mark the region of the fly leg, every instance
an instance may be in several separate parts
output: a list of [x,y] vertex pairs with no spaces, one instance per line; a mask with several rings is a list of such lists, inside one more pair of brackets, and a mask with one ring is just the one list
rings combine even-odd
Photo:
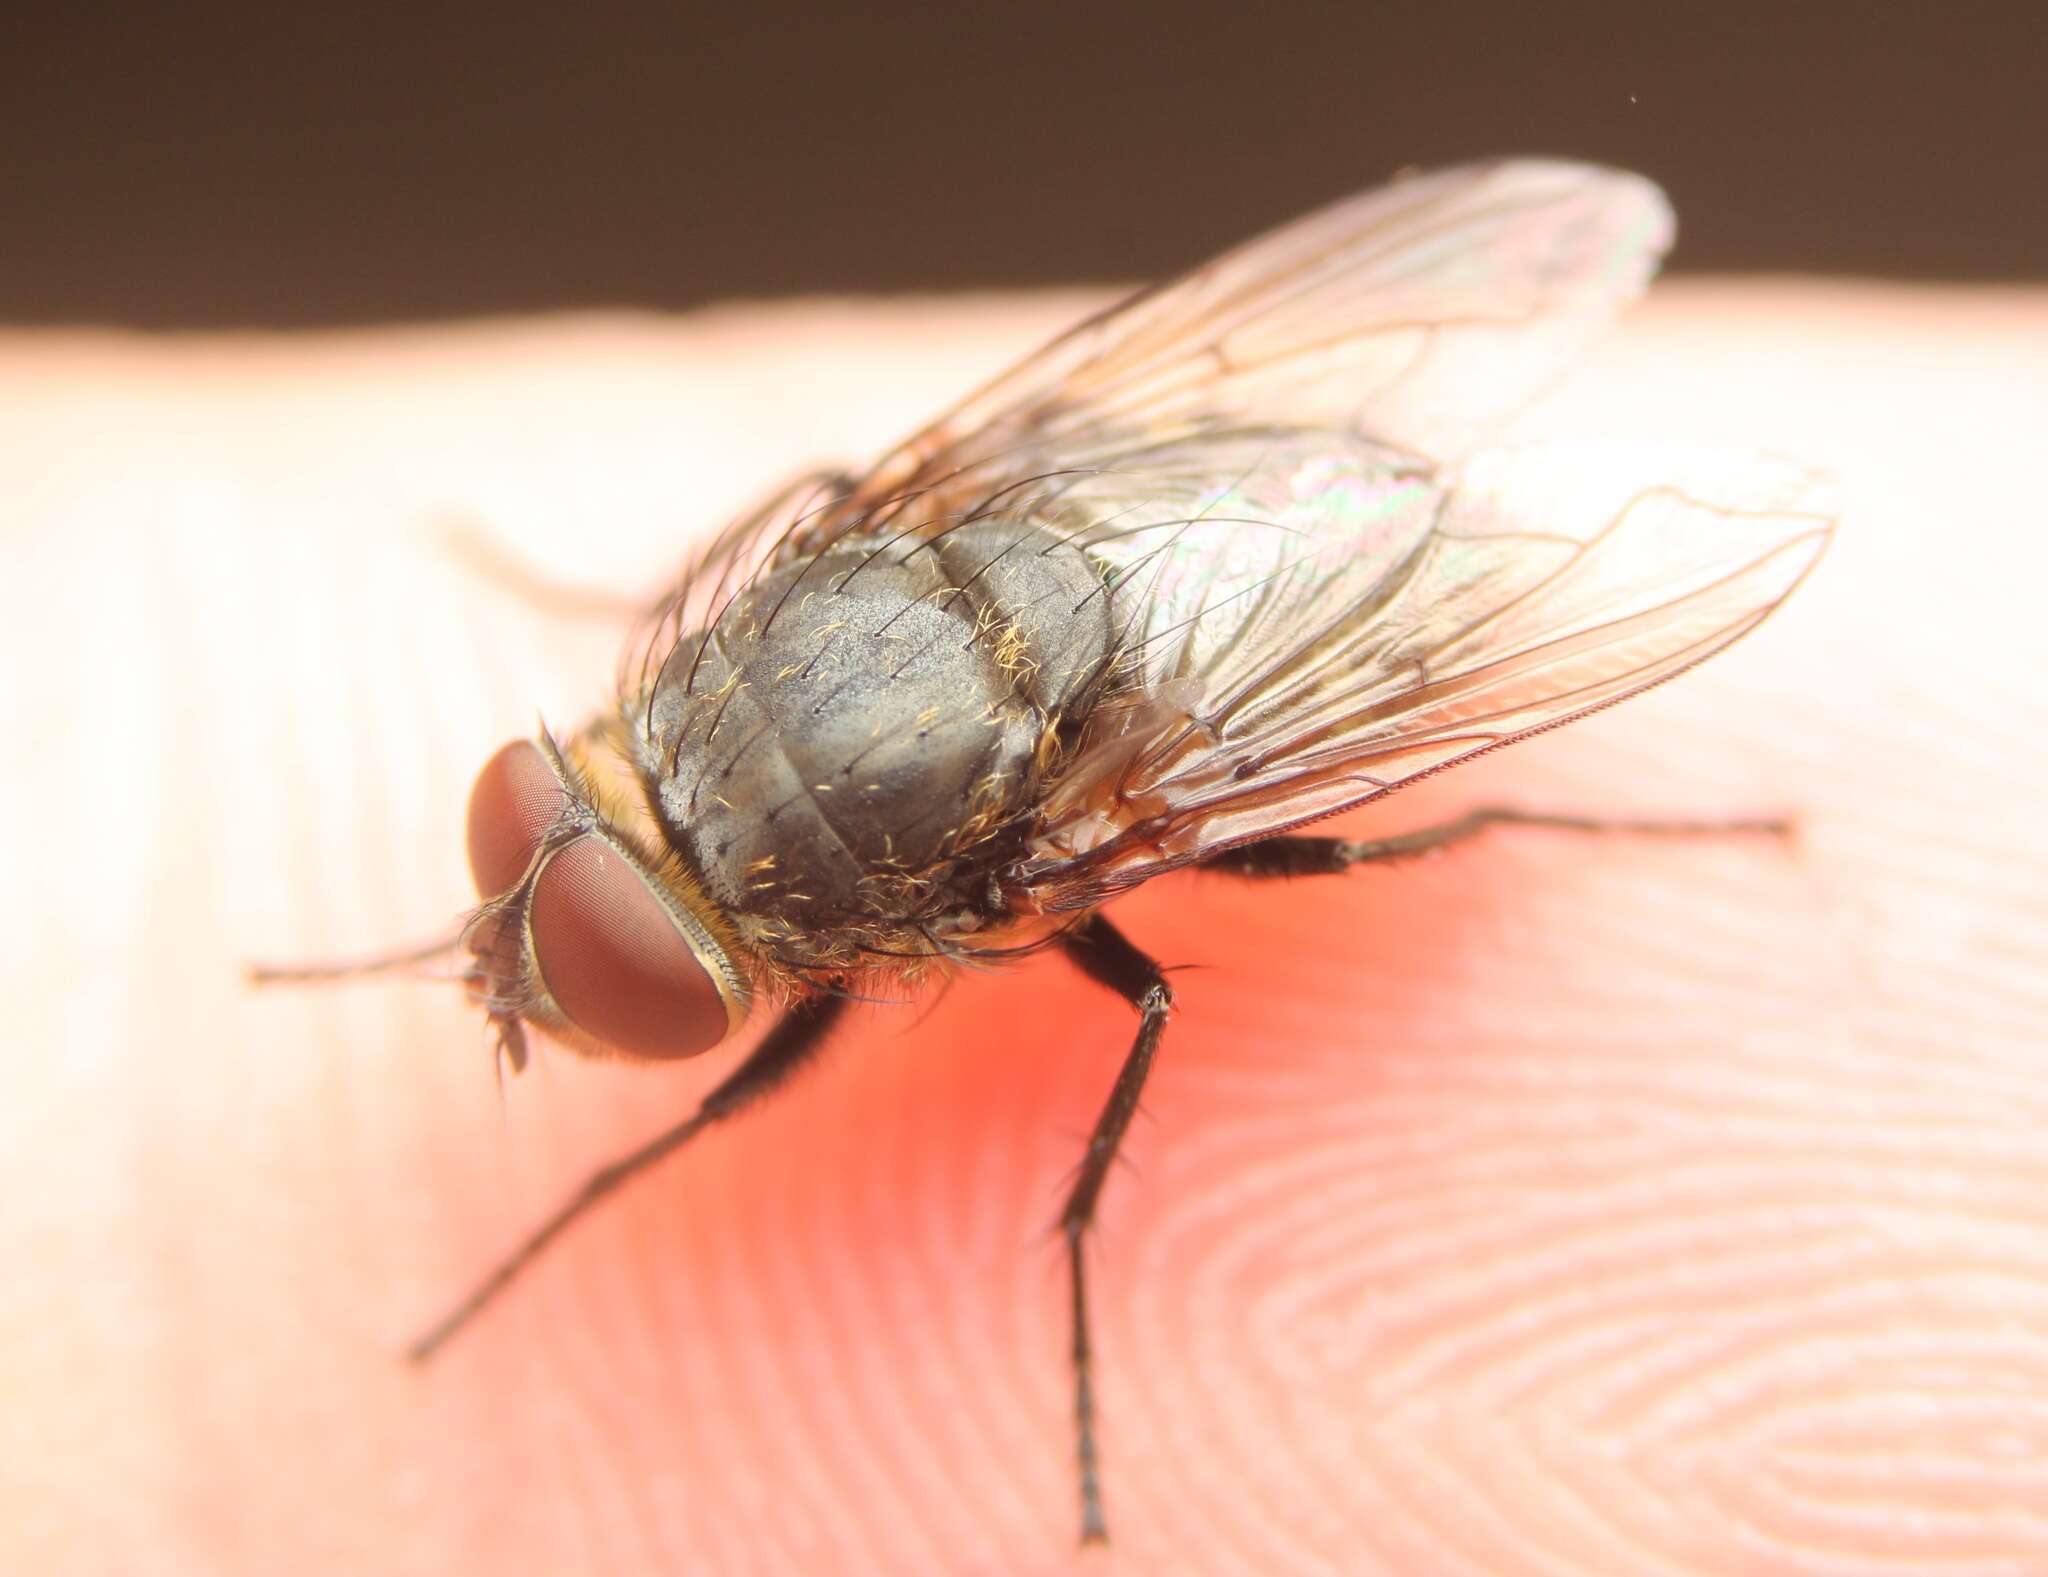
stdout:
[[470,575],[541,614],[566,620],[611,623],[633,619],[647,613],[647,600],[613,590],[560,580],[490,534],[487,529],[464,515],[437,520],[434,531],[438,546]]
[[592,1174],[574,1194],[489,1272],[466,1297],[407,1348],[409,1359],[423,1363],[489,1304],[565,1229],[625,1182],[693,1139],[697,1134],[773,1091],[815,1053],[846,1006],[845,998],[823,997],[804,1001],[789,1010],[732,1074],[705,1096],[691,1116]]
[[251,962],[244,967],[250,985],[339,983],[370,974],[392,972],[428,963],[453,954],[461,945],[460,933],[434,942],[403,947],[380,954],[350,959],[276,964]]
[[[610,589],[566,582],[535,565],[491,535],[485,527],[464,515],[438,521],[436,531],[441,548],[478,578],[541,613],[563,619],[611,623],[646,617],[662,604]],[[822,502],[851,494],[859,486],[852,476],[835,468],[822,468],[801,475],[775,493],[761,511],[762,515],[799,497],[814,495]]]
[[1102,1190],[1140,1099],[1172,1002],[1172,992],[1158,965],[1097,913],[1065,934],[1061,943],[1069,958],[1088,976],[1123,997],[1141,1015],[1137,1035],[1093,1129],[1081,1168],[1060,1216],[1060,1229],[1066,1244],[1070,1272],[1072,1355],[1075,1378],[1075,1416],[1084,1544],[1107,1542],[1107,1531],[1102,1499],[1083,1244],[1095,1217]]
[[1283,835],[1229,849],[1202,862],[1201,868],[1249,878],[1265,878],[1338,873],[1358,864],[1409,858],[1470,839],[1493,826],[1510,825],[1557,829],[1581,833],[1679,837],[1742,835],[1790,836],[1793,824],[1785,817],[1762,817],[1709,820],[1671,820],[1592,817],[1531,812],[1506,806],[1478,807],[1451,821],[1382,839],[1354,840],[1321,836]]

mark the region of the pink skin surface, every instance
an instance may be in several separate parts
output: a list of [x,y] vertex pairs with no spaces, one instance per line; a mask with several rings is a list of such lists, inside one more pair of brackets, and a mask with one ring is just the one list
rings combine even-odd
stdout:
[[1179,1009],[1094,1248],[1111,1549],[1078,1556],[1057,1199],[1133,1028],[1127,1009],[1050,958],[960,984],[923,1010],[864,1010],[798,1087],[640,1182],[556,1249],[428,1370],[404,1365],[401,1347],[594,1164],[663,1126],[731,1065],[731,1052],[646,1070],[546,1051],[500,1091],[477,1016],[452,988],[398,980],[300,992],[245,990],[241,960],[355,953],[433,935],[467,902],[462,810],[474,771],[503,740],[604,703],[618,626],[535,607],[451,542],[478,542],[572,585],[636,595],[665,577],[688,542],[805,461],[863,456],[1072,315],[1076,298],[739,309],[688,320],[576,319],[313,337],[158,340],[80,333],[0,337],[0,658],[7,1077],[0,1129],[0,1568],[17,1573],[1131,1571],[2007,1573],[2048,1569],[2048,869],[2041,826],[2048,569],[2048,296],[1684,282],[1664,289],[1524,428],[1770,446],[1840,472],[1848,506],[1834,550],[1775,620],[1732,652],[1653,695],[1437,779],[1333,825],[1355,836],[1411,829],[1483,802],[1629,814],[1797,813],[1798,839],[1668,843],[1516,829],[1412,865],[1254,888],[1211,876],[1156,883],[1117,905],[1117,923],[1178,972]]

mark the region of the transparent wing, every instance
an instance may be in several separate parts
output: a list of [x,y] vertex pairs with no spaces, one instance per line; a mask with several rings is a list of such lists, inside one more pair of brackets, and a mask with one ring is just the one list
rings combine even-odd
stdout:
[[1178,279],[1140,292],[1059,337],[884,457],[861,488],[863,508],[950,482],[1025,475],[1093,462],[1139,435],[1153,442],[1250,423],[1339,429],[1441,464],[1459,456],[1524,404],[1645,286],[1673,237],[1671,210],[1657,186],[1638,175],[1563,161],[1515,160],[1412,176],[1350,198],[1242,245]]
[[1110,572],[1133,670],[1122,698],[1096,717],[1085,748],[1055,782],[1025,879],[1055,908],[1077,907],[1209,853],[1359,804],[1422,775],[1610,704],[1686,669],[1751,630],[1788,594],[1823,550],[1831,528],[1827,487],[1815,474],[1775,458],[1661,445],[1554,444],[1484,453],[1454,475],[1438,475],[1364,443],[1301,434],[1192,441],[1155,457],[1156,471],[1084,478],[1058,505]]
[[634,694],[762,568],[859,530],[902,535],[940,529],[975,513],[1013,507],[1041,487],[1108,466],[1130,475],[1147,453],[1177,438],[1247,426],[1335,429],[1441,464],[1516,410],[1646,284],[1673,233],[1669,207],[1653,183],[1623,172],[1557,161],[1519,160],[1412,176],[1337,203],[1236,248],[1176,280],[1141,291],[1064,334],[888,453],[857,483],[825,472],[802,478],[708,545],[627,650],[621,688]]

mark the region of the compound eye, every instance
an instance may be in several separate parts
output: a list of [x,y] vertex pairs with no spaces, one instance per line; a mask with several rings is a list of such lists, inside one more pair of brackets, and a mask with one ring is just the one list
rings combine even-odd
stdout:
[[[694,1056],[724,1039],[734,1021],[703,951],[719,951],[708,935],[694,935],[657,891],[637,861],[601,833],[592,829],[548,854],[522,910],[495,916],[472,943],[494,990],[512,990],[532,970],[547,998],[528,1013],[546,1025],[557,1015],[582,1036],[622,1055],[644,1059]],[[500,899],[523,882],[543,841],[559,826],[570,796],[555,766],[534,742],[520,739],[503,747],[482,768],[471,793],[467,826],[468,857],[479,896]]]
[[472,790],[467,813],[467,845],[474,883],[480,897],[490,899],[508,892],[522,879],[541,840],[559,816],[568,798],[557,773],[534,743],[518,739],[499,750],[481,769]]
[[720,1042],[730,1026],[727,1007],[695,945],[635,863],[601,837],[587,835],[553,855],[541,871],[532,896],[528,920],[536,965],[550,998],[575,1028],[626,1057],[661,1059],[695,1056]]

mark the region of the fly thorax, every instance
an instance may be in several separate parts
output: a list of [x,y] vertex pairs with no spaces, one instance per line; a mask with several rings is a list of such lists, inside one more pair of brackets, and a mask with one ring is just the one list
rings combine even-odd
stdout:
[[1102,579],[1082,551],[1023,520],[996,518],[913,537],[857,536],[761,576],[709,628],[683,638],[648,702],[645,759],[666,831],[714,894],[737,913],[800,927],[940,913],[955,872],[1001,842],[1029,803],[1048,759],[1047,740],[1103,681],[1111,659],[1112,617]]

